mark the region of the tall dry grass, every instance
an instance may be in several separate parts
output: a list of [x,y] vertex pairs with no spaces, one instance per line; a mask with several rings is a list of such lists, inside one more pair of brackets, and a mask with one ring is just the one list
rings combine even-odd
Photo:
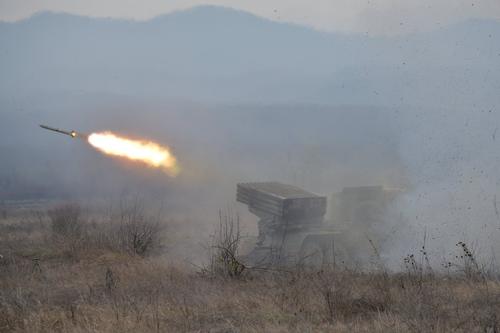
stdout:
[[202,274],[188,267],[168,264],[164,254],[154,251],[138,253],[128,246],[122,246],[116,239],[121,223],[119,218],[114,227],[89,220],[79,212],[80,231],[67,237],[76,245],[72,253],[65,244],[53,240],[61,235],[54,230],[52,218],[44,214],[33,214],[22,223],[0,223],[0,332],[453,332],[498,332],[500,328],[500,284],[496,277],[469,261],[465,267],[461,255],[468,252],[460,244],[449,274],[439,273],[427,263],[425,245],[420,253],[406,258],[406,269],[398,273],[389,273],[383,269],[367,272],[333,266],[314,271],[292,266],[285,270],[244,270],[239,274],[229,274],[233,257],[239,260],[236,244],[240,236],[235,220],[222,214],[214,250],[222,269],[220,274]]

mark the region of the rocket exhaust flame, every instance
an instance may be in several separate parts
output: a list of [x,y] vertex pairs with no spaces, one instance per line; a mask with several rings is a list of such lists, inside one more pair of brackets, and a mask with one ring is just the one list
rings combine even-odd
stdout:
[[128,139],[109,132],[104,132],[100,133],[93,133],[88,136],[88,143],[101,152],[109,155],[127,158],[131,160],[142,162],[150,166],[162,169],[170,175],[175,176],[179,171],[176,159],[167,147],[163,147],[156,143],[148,141]]

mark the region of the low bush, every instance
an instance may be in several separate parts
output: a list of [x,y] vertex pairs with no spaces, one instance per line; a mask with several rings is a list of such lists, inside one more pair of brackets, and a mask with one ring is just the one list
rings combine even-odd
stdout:
[[73,238],[81,236],[83,231],[83,226],[84,222],[81,218],[81,207],[77,204],[64,204],[48,210],[47,214],[50,220],[51,229],[54,235]]

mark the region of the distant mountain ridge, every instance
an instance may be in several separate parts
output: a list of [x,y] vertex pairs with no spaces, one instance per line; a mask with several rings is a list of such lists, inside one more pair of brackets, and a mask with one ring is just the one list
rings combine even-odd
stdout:
[[435,31],[396,37],[376,37],[319,32],[309,28],[291,24],[274,22],[245,12],[214,6],[202,6],[157,17],[148,21],[137,21],[87,18],[68,14],[41,13],[28,19],[13,23],[0,23],[0,71],[4,73],[0,79],[1,97],[78,91],[93,93],[115,93],[128,95],[238,102],[293,102],[336,104],[394,105],[422,103],[422,96],[426,96],[426,104],[459,98],[455,92],[480,87],[481,92],[474,95],[474,100],[488,100],[500,87],[499,69],[500,57],[500,22],[476,20],[464,22]]

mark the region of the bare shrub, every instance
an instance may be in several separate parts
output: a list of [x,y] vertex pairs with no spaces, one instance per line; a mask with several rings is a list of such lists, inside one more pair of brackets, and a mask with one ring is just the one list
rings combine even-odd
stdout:
[[81,236],[83,230],[83,226],[84,222],[81,218],[81,207],[77,204],[63,204],[47,211],[51,224],[51,229],[53,234],[59,236],[75,238]]
[[459,241],[456,245],[459,250],[459,254],[455,258],[459,261],[455,265],[465,276],[468,279],[476,280],[480,280],[484,279],[483,269],[480,266],[476,258],[473,248],[470,248],[465,242]]
[[[122,252],[142,256],[146,256],[160,245],[162,226],[160,222],[160,213],[155,216],[148,213],[145,208],[145,202],[137,196],[132,198],[122,198],[117,210],[110,210],[104,218],[83,216],[81,207],[76,204],[65,204],[48,210],[47,215],[49,219],[52,238],[48,240],[72,258],[77,258],[88,255],[95,251],[107,250],[117,252]],[[43,227],[41,221],[39,226]]]
[[430,263],[428,252],[426,246],[426,240],[428,234],[424,233],[423,244],[419,251],[419,255],[411,254],[408,255],[403,258],[403,261],[406,272],[407,282],[420,289],[424,288],[424,283],[427,281],[433,280],[434,272]]
[[241,262],[239,255],[240,246],[242,238],[241,235],[239,216],[229,212],[225,213],[219,210],[219,223],[215,232],[211,235],[212,243],[209,248],[209,266],[203,271],[212,275],[225,277],[236,278],[241,276],[247,267]]
[[129,252],[142,256],[146,255],[159,245],[161,228],[159,216],[157,217],[150,216],[145,213],[145,205],[143,201],[136,197],[130,200],[122,199],[120,206],[117,237],[120,247]]

